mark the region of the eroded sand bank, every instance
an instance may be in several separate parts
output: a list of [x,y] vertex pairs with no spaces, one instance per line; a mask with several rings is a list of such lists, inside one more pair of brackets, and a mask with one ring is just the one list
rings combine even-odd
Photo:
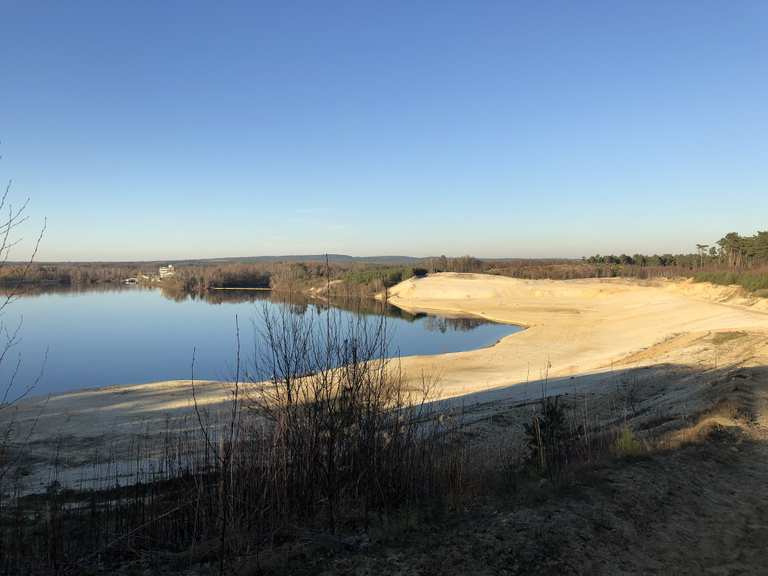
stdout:
[[528,327],[525,331],[508,336],[491,348],[429,357],[409,357],[402,362],[409,375],[422,370],[440,375],[439,395],[444,398],[541,379],[607,371],[625,362],[652,364],[655,360],[653,353],[642,355],[645,350],[678,334],[733,330],[768,330],[768,304],[763,300],[751,300],[733,288],[672,281],[642,282],[618,279],[553,281],[547,280],[521,280],[487,275],[443,273],[406,281],[394,287],[389,294],[390,303],[410,311],[446,311],[458,314],[472,314],[496,321],[520,324]]

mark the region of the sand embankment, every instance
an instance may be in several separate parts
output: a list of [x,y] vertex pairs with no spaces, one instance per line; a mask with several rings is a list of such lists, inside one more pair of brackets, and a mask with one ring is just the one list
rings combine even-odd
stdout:
[[768,331],[768,301],[750,298],[737,289],[682,281],[642,282],[622,279],[554,281],[546,280],[522,280],[488,275],[443,273],[408,280],[392,288],[388,295],[391,303],[410,312],[445,312],[476,315],[491,320],[527,326],[525,331],[508,336],[493,347],[472,351],[434,356],[403,358],[403,368],[411,377],[421,371],[440,376],[439,396],[447,398],[539,379],[604,372],[629,361],[634,365],[654,363],[657,359],[651,347],[676,335],[732,330]]

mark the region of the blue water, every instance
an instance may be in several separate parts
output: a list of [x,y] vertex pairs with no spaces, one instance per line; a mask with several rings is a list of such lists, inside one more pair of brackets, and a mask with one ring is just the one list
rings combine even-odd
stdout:
[[[257,334],[263,307],[275,310],[286,305],[272,300],[265,294],[220,294],[215,302],[185,297],[167,298],[160,291],[135,288],[113,291],[61,292],[22,296],[8,305],[1,315],[5,330],[11,335],[21,322],[17,341],[0,365],[0,395],[21,360],[13,389],[18,392],[33,384],[35,395],[117,384],[130,384],[190,377],[193,353],[195,349],[195,377],[199,379],[227,379],[234,373],[236,344],[235,321],[238,317],[244,363],[259,344]],[[501,338],[521,329],[515,326],[490,323],[474,319],[448,319],[437,316],[410,316],[390,308],[387,312],[387,327],[392,355],[434,354],[467,350],[492,345]],[[311,314],[321,320],[326,311],[312,303],[289,307],[296,314]],[[343,319],[360,312],[336,309]],[[42,375],[35,385],[42,366]]]

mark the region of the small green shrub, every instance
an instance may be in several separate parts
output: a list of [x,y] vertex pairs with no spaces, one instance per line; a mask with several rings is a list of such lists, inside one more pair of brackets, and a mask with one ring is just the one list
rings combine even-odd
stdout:
[[702,272],[695,275],[693,279],[697,282],[708,282],[719,285],[738,285],[751,292],[761,292],[761,295],[768,293],[768,273],[755,271],[744,271],[740,272],[730,271],[721,271],[719,272]]
[[614,449],[617,455],[621,457],[637,456],[643,452],[644,447],[641,441],[637,439],[632,430],[628,425],[625,425],[614,444]]
[[369,284],[378,281],[382,282],[384,287],[391,287],[415,275],[421,276],[426,274],[427,270],[409,267],[373,267],[350,271],[344,278],[347,283],[360,285]]
[[558,476],[561,470],[566,466],[571,453],[574,438],[569,429],[564,406],[560,404],[557,397],[547,397],[542,400],[540,411],[534,415],[531,422],[524,425],[526,440],[528,447],[528,463],[541,474],[545,474],[551,478]]

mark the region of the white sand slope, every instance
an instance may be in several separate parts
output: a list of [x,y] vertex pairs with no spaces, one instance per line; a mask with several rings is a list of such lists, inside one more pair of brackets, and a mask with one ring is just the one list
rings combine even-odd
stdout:
[[740,329],[755,331],[768,331],[768,303],[764,300],[750,299],[735,288],[671,281],[641,282],[618,279],[553,281],[545,280],[521,280],[490,275],[443,273],[408,280],[392,288],[388,294],[390,303],[411,312],[428,311],[475,315],[495,321],[525,325],[527,330],[508,336],[491,348],[445,355],[403,358],[403,368],[411,378],[421,371],[440,374],[439,395],[445,398],[538,379],[544,376],[555,377],[606,371],[634,354],[635,363],[654,363],[653,353],[641,358],[637,353],[677,334]]

